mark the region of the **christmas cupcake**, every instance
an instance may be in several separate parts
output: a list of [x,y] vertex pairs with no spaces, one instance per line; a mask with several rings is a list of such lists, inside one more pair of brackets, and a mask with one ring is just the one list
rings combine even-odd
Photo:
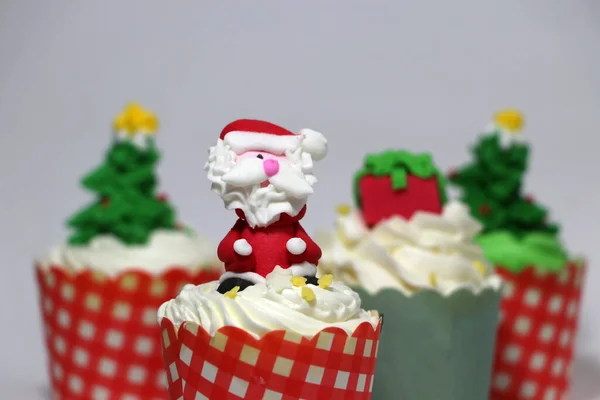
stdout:
[[331,275],[315,277],[321,250],[302,228],[300,222],[306,211],[307,200],[317,180],[313,174],[313,165],[327,154],[327,141],[321,133],[305,129],[296,134],[270,122],[244,119],[232,122],[223,129],[215,146],[211,148],[206,168],[213,191],[219,195],[228,209],[235,210],[237,221],[218,246],[218,255],[226,270],[219,280],[198,286],[188,285],[177,298],[161,306],[158,316],[162,331],[163,349],[171,399],[344,399],[370,399],[381,323],[378,313],[362,311],[359,296],[345,285],[333,281]]
[[358,294],[339,282],[333,281],[331,275],[322,276],[315,285],[306,282],[306,278],[293,275],[292,270],[276,267],[264,280],[239,292],[239,286],[222,295],[218,290],[218,281],[196,286],[187,284],[177,298],[162,305],[158,312],[159,322],[163,330],[164,356],[169,375],[169,392],[172,399],[194,399],[198,398],[225,399],[326,399],[344,398],[370,399],[379,338],[380,320],[378,313],[363,311]]
[[381,154],[367,156],[363,168],[356,174],[354,190],[357,207],[341,206],[338,210],[335,230],[316,236],[323,253],[319,267],[322,273],[334,273],[359,293],[366,308],[374,308],[385,314],[386,326],[381,339],[384,350],[379,357],[373,398],[389,399],[396,398],[408,399],[481,400],[488,396],[502,281],[485,262],[482,251],[472,240],[482,227],[470,214],[466,206],[458,202],[446,202],[444,179],[427,154],[414,154],[402,151],[388,151]]
[[531,196],[523,193],[523,178],[527,168],[529,148],[520,134],[523,123],[523,116],[513,109],[497,113],[494,122],[490,124],[473,148],[473,161],[451,172],[449,181],[462,191],[462,201],[469,206],[471,212],[484,227],[477,239],[488,259],[505,281],[502,303],[502,319],[499,327],[491,395],[491,399],[563,399],[568,392],[584,273],[583,264],[570,258],[558,238],[559,227],[547,220],[548,210]]
[[155,169],[160,157],[153,138],[158,123],[156,117],[133,103],[114,121],[115,137],[102,164],[82,179],[83,186],[95,193],[95,199],[69,220],[68,225],[74,230],[68,242],[57,247],[35,263],[45,335],[49,358],[49,370],[53,394],[59,399],[167,399],[166,380],[160,350],[160,331],[156,324],[156,311],[163,302],[176,295],[184,284],[210,282],[222,273],[213,247],[196,233],[176,222],[174,210],[166,197],[156,193],[157,179]]

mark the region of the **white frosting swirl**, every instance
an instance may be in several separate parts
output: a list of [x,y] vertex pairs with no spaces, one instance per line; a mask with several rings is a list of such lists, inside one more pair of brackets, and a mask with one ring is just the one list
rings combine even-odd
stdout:
[[138,269],[154,273],[160,273],[171,267],[178,267],[192,269],[207,267],[214,267],[220,265],[216,255],[216,250],[207,240],[197,234],[181,231],[160,230],[153,232],[148,243],[144,245],[126,245],[112,235],[103,235],[96,237],[88,244],[84,246],[75,246],[67,244],[60,245],[51,250],[40,262],[41,266],[45,267],[53,265],[62,267],[76,272],[85,269],[92,269],[104,272],[109,275],[115,275],[127,269]]
[[[295,286],[292,282],[292,271],[276,267],[274,271],[266,277],[266,281],[246,288],[232,298],[223,295],[216,291],[219,282],[212,282],[196,286],[187,284],[176,298],[165,303],[159,308],[158,315],[159,324],[162,318],[169,318],[177,327],[184,321],[194,322],[201,326],[211,335],[223,326],[235,326],[243,329],[257,338],[273,330],[284,330],[294,332],[306,337],[311,337],[327,327],[339,327],[351,334],[361,322],[369,321],[375,328],[379,320],[379,315],[375,312],[368,312],[361,309],[361,302],[358,294],[340,282],[333,282],[326,288],[313,285]],[[310,290],[314,295],[314,300],[307,300],[303,295],[303,290]]]
[[482,250],[473,243],[473,238],[481,229],[480,223],[470,216],[468,208],[464,204],[455,201],[446,204],[441,215],[419,211],[408,221],[400,217],[393,217],[379,223],[370,231],[365,225],[358,211],[352,210],[344,215],[339,215],[334,232],[317,234],[317,240],[324,253],[319,265],[321,271],[332,272],[350,284],[359,284],[372,294],[386,287],[398,289],[408,294],[427,288],[436,290],[444,294],[449,294],[460,288],[469,287],[475,292],[487,287],[500,288],[500,279],[494,275],[491,267],[485,262]]

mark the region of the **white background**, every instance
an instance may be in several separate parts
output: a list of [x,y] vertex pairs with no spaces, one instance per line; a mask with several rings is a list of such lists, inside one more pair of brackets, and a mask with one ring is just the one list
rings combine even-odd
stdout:
[[212,193],[202,168],[207,150],[225,124],[239,117],[268,119],[294,130],[309,127],[324,132],[330,140],[330,155],[316,169],[320,182],[304,222],[307,231],[332,224],[334,205],[351,199],[351,178],[367,152],[389,147],[431,152],[444,170],[468,159],[467,147],[496,110],[510,105],[524,110],[528,118],[526,137],[535,146],[526,188],[552,210],[552,217],[563,224],[562,236],[572,252],[586,255],[592,267],[586,287],[573,400],[600,397],[600,385],[591,378],[600,376],[600,271],[596,267],[600,259],[598,212],[600,197],[598,149],[600,118],[600,4],[597,0],[491,1],[480,0],[299,2],[105,1],[4,1],[0,1],[0,248],[3,260],[0,278],[0,311],[3,319],[0,352],[1,398],[38,398],[45,383],[45,369],[31,259],[66,236],[63,220],[87,202],[90,195],[78,189],[78,178],[98,163],[109,141],[109,123],[127,101],[136,99],[160,114],[162,125],[159,141],[164,153],[161,174],[164,188],[179,207],[180,217],[217,242],[235,220]]

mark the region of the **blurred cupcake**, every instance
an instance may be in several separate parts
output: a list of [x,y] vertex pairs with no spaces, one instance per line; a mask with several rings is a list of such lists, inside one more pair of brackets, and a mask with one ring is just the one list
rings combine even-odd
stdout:
[[505,110],[498,113],[472,149],[474,161],[450,172],[450,182],[463,192],[461,198],[482,225],[483,230],[477,239],[488,259],[505,281],[502,303],[502,318],[499,330],[495,357],[491,399],[561,399],[568,395],[585,268],[583,262],[571,259],[558,238],[559,226],[548,221],[548,210],[532,196],[523,193],[523,181],[529,157],[529,147],[520,132],[524,124],[524,117],[517,110]]
[[[335,230],[318,234],[317,241],[324,252],[319,267],[322,273],[334,273],[359,293],[365,307],[377,309],[385,315],[386,327],[381,339],[384,351],[380,353],[373,398],[482,400],[488,396],[500,297],[501,281],[486,263],[480,248],[473,243],[473,238],[480,230],[480,224],[470,216],[467,207],[457,202],[445,202],[444,180],[428,155],[389,151],[378,155],[369,155],[355,181],[357,209],[346,206],[339,206]],[[368,202],[373,203],[366,211],[362,207]],[[380,181],[378,186],[365,183],[369,182]],[[427,210],[418,209],[421,203]]]
[[156,310],[160,304],[176,295],[184,284],[211,281],[220,275],[221,267],[214,248],[202,237],[177,222],[175,212],[165,195],[156,194],[157,178],[155,169],[160,157],[153,138],[158,123],[156,117],[136,104],[128,106],[115,122],[115,138],[101,165],[82,179],[83,186],[95,193],[95,199],[68,221],[73,233],[66,244],[59,245],[35,263],[49,359],[49,370],[54,396],[61,399],[167,399],[166,380],[160,350],[160,331],[155,322]]
[[178,297],[162,305],[157,314],[162,329],[163,350],[169,381],[169,394],[172,399],[195,399],[199,398],[222,399],[334,399],[339,398],[370,399],[381,325],[378,312],[362,310],[359,295],[340,282],[333,281],[331,275],[322,276],[316,285],[308,283],[305,277],[292,275],[292,270],[276,267],[264,280],[241,291],[238,286],[224,294],[218,292],[219,281],[196,286],[187,284]]

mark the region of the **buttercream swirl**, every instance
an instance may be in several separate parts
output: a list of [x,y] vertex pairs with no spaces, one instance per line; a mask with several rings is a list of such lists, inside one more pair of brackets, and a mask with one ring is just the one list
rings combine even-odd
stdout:
[[481,229],[480,223],[470,216],[468,209],[464,204],[454,201],[446,204],[441,215],[424,212],[416,212],[409,221],[399,217],[393,217],[380,223],[370,231],[365,225],[358,211],[353,210],[338,216],[334,232],[318,233],[317,240],[324,253],[319,265],[321,271],[334,273],[349,284],[359,284],[372,293],[388,287],[399,289],[406,293],[411,293],[428,288],[447,294],[464,287],[477,291],[487,287],[499,288],[500,280],[485,260],[481,248],[473,243],[473,238]]
[[[292,284],[292,271],[278,267],[274,271],[266,277],[265,282],[253,285],[232,296],[226,296],[216,291],[219,282],[211,282],[196,286],[187,284],[176,298],[165,303],[158,310],[158,321],[167,318],[177,326],[186,321],[194,322],[200,325],[211,335],[223,326],[233,326],[243,329],[257,338],[273,330],[284,330],[293,332],[309,338],[328,327],[338,327],[350,334],[363,322],[368,321],[375,327],[380,319],[376,312],[368,312],[361,309],[361,302],[358,294],[340,282],[333,282],[329,285]],[[309,291],[315,296],[307,297],[305,291]]]
[[144,245],[126,245],[113,236],[109,235],[101,235],[94,238],[87,246],[75,246],[67,244],[60,245],[52,249],[40,262],[42,267],[53,265],[62,267],[75,272],[85,269],[91,269],[104,272],[109,275],[114,275],[131,268],[143,270],[152,273],[160,273],[171,267],[178,267],[192,269],[206,267],[214,267],[219,265],[216,255],[216,250],[207,240],[197,234],[181,231],[160,230],[153,232],[148,243]]

